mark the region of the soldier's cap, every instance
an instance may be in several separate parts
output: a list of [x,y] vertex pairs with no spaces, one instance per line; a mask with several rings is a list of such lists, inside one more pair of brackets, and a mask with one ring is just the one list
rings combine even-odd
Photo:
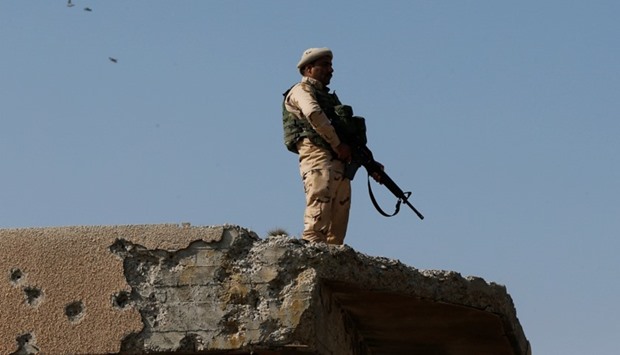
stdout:
[[332,52],[329,48],[326,47],[322,48],[310,48],[304,51],[298,64],[297,63],[297,68],[300,69],[306,65],[324,56],[330,56],[328,57],[333,58]]

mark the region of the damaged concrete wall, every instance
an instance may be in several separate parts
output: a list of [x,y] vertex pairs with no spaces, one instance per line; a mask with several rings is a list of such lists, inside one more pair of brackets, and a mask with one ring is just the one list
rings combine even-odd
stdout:
[[418,270],[391,259],[369,257],[346,246],[338,247],[306,243],[282,235],[261,240],[252,232],[236,226],[194,227],[187,225],[145,225],[137,226],[43,228],[0,230],[1,255],[0,268],[6,277],[0,283],[0,354],[141,354],[145,353],[324,354],[509,354],[526,355],[531,353],[511,299],[504,287],[476,278],[463,278],[456,272]]

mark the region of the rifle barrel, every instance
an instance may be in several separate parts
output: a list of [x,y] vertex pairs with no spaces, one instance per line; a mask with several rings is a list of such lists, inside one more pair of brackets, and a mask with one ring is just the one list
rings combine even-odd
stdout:
[[422,220],[424,219],[424,217],[410,202],[406,199],[402,200],[409,206],[418,217]]

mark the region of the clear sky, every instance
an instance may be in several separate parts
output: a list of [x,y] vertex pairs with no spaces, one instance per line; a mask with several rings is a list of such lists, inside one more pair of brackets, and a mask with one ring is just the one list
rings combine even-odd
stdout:
[[[301,230],[304,199],[296,158],[282,143],[281,94],[299,79],[295,66],[304,48],[329,46],[333,51],[335,72],[330,87],[367,122],[370,147],[391,176],[405,191],[413,191],[412,202],[427,218],[422,222],[406,207],[394,218],[382,218],[370,204],[363,170],[353,180],[353,205],[346,243],[364,254],[394,258],[419,269],[447,269],[506,285],[535,355],[619,355],[620,311],[620,140],[620,1],[580,1],[242,1],[74,0],[71,8],[66,1],[0,0],[0,228],[190,222],[194,225],[237,224],[263,236],[278,226],[298,236]],[[392,209],[396,199],[376,184],[374,189],[384,209]]]

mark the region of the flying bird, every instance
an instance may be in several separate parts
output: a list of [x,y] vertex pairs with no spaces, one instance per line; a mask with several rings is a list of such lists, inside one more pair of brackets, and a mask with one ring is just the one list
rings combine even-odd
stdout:
[[88,7],[84,8],[84,11],[92,12],[92,9]]
[[115,58],[111,57],[109,57],[109,60],[114,63],[116,63],[119,61]]
[[76,5],[72,4],[71,0],[68,0],[67,7],[72,7]]

